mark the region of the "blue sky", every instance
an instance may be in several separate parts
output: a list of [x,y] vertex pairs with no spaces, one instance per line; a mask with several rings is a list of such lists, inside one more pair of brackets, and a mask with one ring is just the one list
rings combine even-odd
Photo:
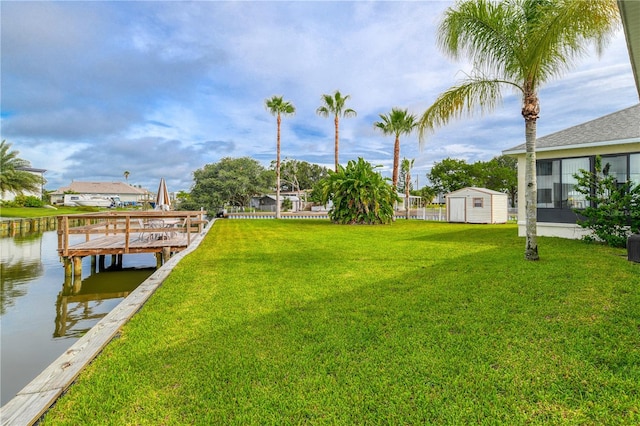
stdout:
[[[1,2],[1,135],[34,167],[47,169],[47,190],[78,181],[124,181],[124,170],[130,171],[129,182],[154,190],[163,176],[171,191],[189,190],[193,182],[193,171],[224,157],[252,156],[266,166],[275,158],[276,120],[264,108],[265,99],[279,94],[296,106],[296,116],[283,118],[281,156],[333,167],[333,121],[315,114],[322,94],[338,90],[351,96],[347,106],[357,110],[358,116],[341,120],[340,163],[360,157],[383,166],[383,174],[391,176],[393,139],[374,130],[373,123],[394,107],[405,108],[419,116],[438,96],[471,69],[469,64],[448,59],[435,46],[435,32],[443,11],[454,2],[440,1],[265,2],[261,1],[131,2]],[[573,70],[542,89],[539,137],[636,104],[638,99],[624,38],[621,30],[598,59],[593,49]],[[420,150],[416,134],[402,138],[401,156],[416,159],[413,173],[421,187],[433,163],[450,156],[472,162],[489,159],[525,140],[519,97],[510,94],[493,114],[456,121],[433,134]]]

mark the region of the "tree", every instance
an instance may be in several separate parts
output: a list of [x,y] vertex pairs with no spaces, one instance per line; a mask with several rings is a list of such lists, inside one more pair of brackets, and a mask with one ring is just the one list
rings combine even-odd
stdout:
[[[285,158],[281,163],[280,169],[281,171],[281,190],[286,191],[299,191],[312,189],[320,180],[328,175],[328,169],[319,165],[293,159]],[[275,161],[272,161],[270,168],[275,169]]]
[[128,178],[130,174],[131,173],[127,170],[125,170],[123,174],[126,182],[128,182]]
[[409,195],[410,197],[411,179],[411,170],[413,167],[414,159],[409,160],[409,159],[404,158],[402,162],[402,169],[404,176],[404,183],[405,203],[406,219],[408,220],[410,216],[410,200]]
[[4,140],[0,141],[0,193],[11,192],[21,195],[25,192],[39,192],[44,181],[41,176],[37,175],[26,170],[23,170],[30,167],[30,162],[18,157],[19,151],[11,150],[12,145]]
[[400,200],[394,189],[380,173],[376,172],[374,167],[363,159],[358,157],[358,161],[350,160],[346,168],[341,166],[337,172],[330,171],[329,176],[322,181],[322,203],[327,204],[331,199],[333,206],[329,212],[329,216],[332,222],[343,224],[365,224],[369,225],[389,223],[393,220],[393,204]]
[[447,193],[471,186],[478,186],[478,174],[475,166],[468,164],[465,160],[461,160],[449,158],[445,158],[440,162],[436,162],[427,176],[433,187],[438,193]]
[[477,169],[483,175],[480,179],[484,182],[481,186],[497,191],[503,192],[508,194],[511,201],[511,207],[515,207],[515,203],[517,196],[517,161],[515,158],[506,156],[497,156],[488,162],[480,163]]
[[321,99],[324,104],[317,108],[316,113],[321,116],[326,118],[332,115],[334,116],[335,138],[334,153],[335,159],[335,171],[338,172],[339,168],[339,118],[343,117],[347,118],[356,116],[357,114],[355,110],[349,108],[345,108],[345,103],[350,97],[350,95],[342,96],[340,92],[336,90],[333,96],[327,94],[323,94]]
[[578,57],[585,52],[585,45],[594,40],[599,54],[607,38],[619,26],[619,14],[615,0],[594,0],[586,1],[564,0],[512,0],[508,1],[464,0],[447,10],[438,30],[437,41],[442,50],[454,58],[467,57],[474,66],[473,73],[460,83],[441,94],[420,118],[418,126],[422,144],[426,133],[464,114],[470,115],[478,108],[483,111],[493,111],[501,98],[503,87],[510,87],[522,96],[522,113],[525,123],[526,162],[525,167],[526,231],[525,260],[539,260],[536,228],[537,224],[536,149],[536,127],[540,109],[538,93],[541,86],[570,68]]
[[247,207],[252,196],[261,193],[267,192],[274,184],[274,176],[255,160],[249,157],[236,158],[224,157],[218,163],[208,164],[194,172],[194,181],[188,202],[182,203],[180,208],[189,209],[198,209],[202,207],[210,211],[220,209],[227,205],[242,207]]
[[283,100],[283,96],[273,96],[272,98],[265,100],[265,106],[272,115],[276,116],[277,128],[276,162],[276,219],[281,219],[280,191],[280,151],[281,129],[281,115],[293,115],[295,112],[295,107],[289,102]]
[[417,124],[415,116],[408,113],[408,110],[402,110],[398,108],[392,108],[392,111],[388,115],[380,114],[381,121],[374,123],[374,128],[380,129],[384,135],[395,135],[394,152],[394,158],[392,180],[392,185],[397,189],[398,183],[398,178],[400,151],[400,136],[404,134],[408,135],[413,131]]
[[[585,209],[574,209],[574,211],[585,219],[576,221],[580,226],[592,230],[596,238],[614,247],[626,247],[627,239],[631,233],[640,233],[640,185],[630,181],[622,183],[618,181],[613,175],[609,175],[607,166],[603,168],[601,156],[597,156],[595,162],[594,173],[584,170],[574,175],[577,181],[575,188],[577,192],[585,194],[585,199],[590,203]],[[593,236],[586,236],[586,240],[592,240]]]

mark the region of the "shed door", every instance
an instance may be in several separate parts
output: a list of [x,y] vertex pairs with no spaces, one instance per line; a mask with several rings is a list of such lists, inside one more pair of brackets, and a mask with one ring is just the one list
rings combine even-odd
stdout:
[[449,197],[449,222],[466,222],[466,214],[465,207],[466,201],[465,197],[457,198]]

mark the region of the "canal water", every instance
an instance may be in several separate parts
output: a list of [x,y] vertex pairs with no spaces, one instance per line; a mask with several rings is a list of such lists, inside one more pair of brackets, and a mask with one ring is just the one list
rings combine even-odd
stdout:
[[[109,265],[110,255],[106,259],[105,271],[92,270],[90,256],[83,259],[83,273],[81,279],[65,281],[64,270],[57,253],[57,231],[47,231],[39,233],[0,238],[1,281],[0,332],[0,405],[4,405],[41,372],[115,307],[132,291],[155,271],[156,260],[153,254],[140,254],[124,255],[120,270],[111,270]],[[79,242],[85,237],[78,235]]]

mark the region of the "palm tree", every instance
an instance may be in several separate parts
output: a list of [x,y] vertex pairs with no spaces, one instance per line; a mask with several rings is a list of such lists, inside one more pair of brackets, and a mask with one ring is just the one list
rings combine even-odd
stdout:
[[295,108],[292,103],[283,100],[283,96],[274,96],[271,98],[265,100],[265,106],[271,114],[277,117],[277,147],[276,170],[276,219],[280,219],[281,215],[280,194],[280,139],[281,115],[293,115],[295,112]]
[[382,121],[374,123],[374,127],[379,129],[386,135],[395,135],[393,172],[392,181],[394,188],[397,188],[399,167],[400,149],[400,135],[405,134],[409,135],[413,131],[417,124],[416,118],[413,114],[409,114],[407,110],[402,110],[398,108],[392,108],[392,111],[387,115],[379,114]]
[[0,144],[0,194],[7,192],[12,192],[16,194],[21,194],[24,192],[39,192],[43,183],[43,177],[22,169],[30,167],[30,163],[26,160],[19,158],[19,151],[10,151],[12,144],[8,143],[4,140]]
[[348,108],[345,109],[345,103],[350,97],[350,95],[342,96],[340,92],[336,90],[333,96],[327,94],[323,94],[321,99],[324,104],[317,108],[316,113],[325,118],[334,115],[335,137],[334,155],[335,157],[335,171],[338,172],[339,164],[339,119],[341,116],[347,118],[356,116],[357,114],[355,110]]
[[522,113],[525,123],[526,161],[525,165],[526,233],[525,259],[538,260],[537,232],[536,139],[536,126],[540,108],[538,94],[542,85],[567,70],[584,51],[587,44],[594,41],[600,54],[608,37],[620,25],[616,0],[594,0],[586,1],[564,0],[513,0],[507,1],[465,0],[448,9],[438,29],[437,41],[442,50],[454,58],[467,57],[475,65],[472,74],[455,86],[442,93],[420,118],[418,126],[422,145],[426,133],[464,114],[471,115],[478,106],[481,111],[492,111],[502,98],[502,88],[509,87],[522,96]]
[[414,164],[414,159],[408,160],[410,159],[404,158],[401,167],[404,174],[405,182],[404,181],[405,199],[405,203],[406,219],[408,220],[410,216],[410,197],[411,175],[411,170]]
[[128,182],[128,178],[130,174],[131,173],[127,170],[125,170],[123,174],[126,182]]

